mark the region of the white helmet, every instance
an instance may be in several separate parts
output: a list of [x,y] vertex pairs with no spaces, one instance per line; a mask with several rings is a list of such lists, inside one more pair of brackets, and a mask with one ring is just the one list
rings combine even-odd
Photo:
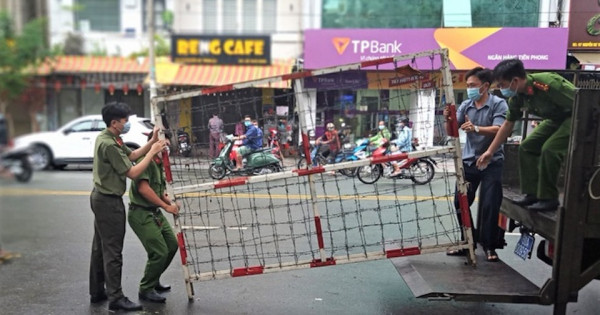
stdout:
[[335,128],[333,123],[329,122],[331,123],[329,123],[326,125],[327,129],[334,129]]

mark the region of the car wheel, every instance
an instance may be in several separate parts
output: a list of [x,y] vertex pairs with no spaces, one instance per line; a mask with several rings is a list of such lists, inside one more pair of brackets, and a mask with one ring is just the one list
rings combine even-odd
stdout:
[[34,145],[32,151],[31,158],[32,166],[34,170],[38,170],[47,169],[51,165],[52,155],[49,149],[42,145]]

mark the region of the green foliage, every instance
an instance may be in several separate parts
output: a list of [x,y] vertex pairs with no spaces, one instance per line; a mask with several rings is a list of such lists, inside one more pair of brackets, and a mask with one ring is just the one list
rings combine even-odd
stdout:
[[[170,56],[170,46],[168,42],[161,36],[157,34],[156,33],[154,37],[155,51],[155,56]],[[138,52],[133,53],[128,57],[132,58],[135,58],[149,55],[149,51],[148,48],[146,48]]]
[[[436,28],[441,27],[443,18],[443,1],[439,0],[380,0],[376,1],[368,0],[323,0],[322,28]],[[473,27],[537,27],[539,15],[539,0],[471,0],[471,7]]]
[[21,34],[16,34],[13,30],[12,21],[7,12],[0,12],[0,96],[3,101],[14,99],[20,95],[27,86],[27,82],[36,67],[47,58],[51,56],[51,52],[45,47],[44,34],[45,21],[42,19],[37,19],[30,22],[25,25]]

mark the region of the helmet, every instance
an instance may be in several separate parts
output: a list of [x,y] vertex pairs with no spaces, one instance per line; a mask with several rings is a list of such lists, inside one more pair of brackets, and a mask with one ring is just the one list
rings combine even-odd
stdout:
[[333,122],[332,124],[331,122],[326,125],[326,126],[328,130],[331,130],[335,128]]

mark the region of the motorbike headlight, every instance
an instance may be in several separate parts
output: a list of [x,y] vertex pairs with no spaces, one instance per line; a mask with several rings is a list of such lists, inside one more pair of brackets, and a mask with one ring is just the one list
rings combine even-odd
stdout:
[[343,147],[345,148],[343,149],[349,149],[353,146],[349,143],[345,143]]

